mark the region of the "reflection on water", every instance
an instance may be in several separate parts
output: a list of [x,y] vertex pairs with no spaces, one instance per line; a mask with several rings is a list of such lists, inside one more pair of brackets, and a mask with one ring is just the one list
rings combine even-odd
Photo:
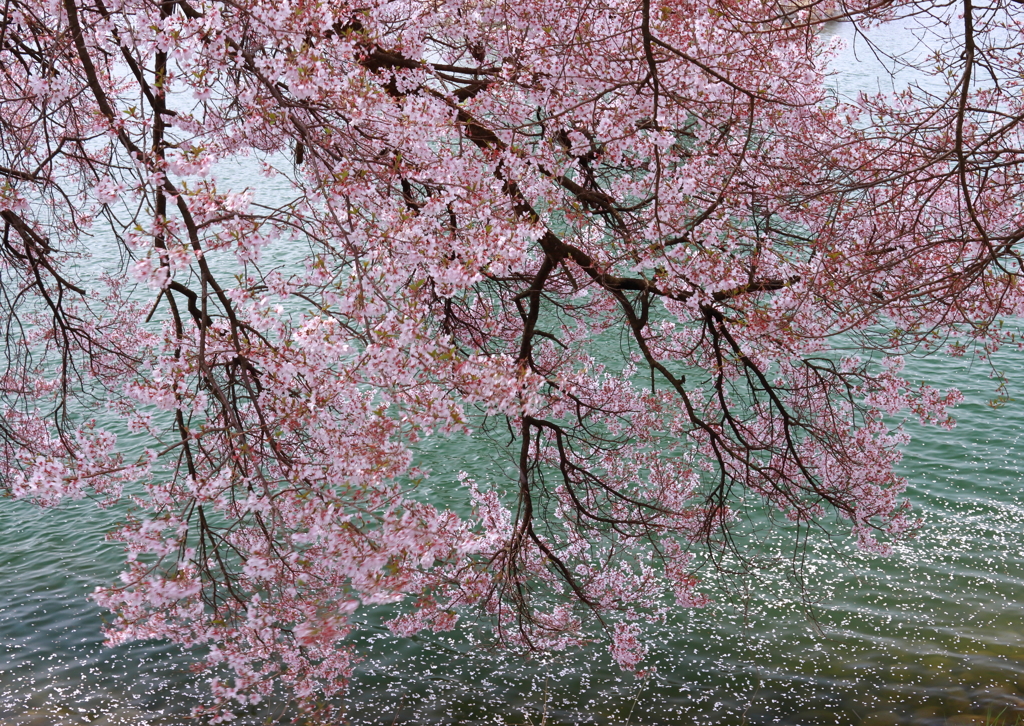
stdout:
[[[347,716],[353,723],[662,724],[950,724],[1017,724],[1024,721],[1024,517],[1017,452],[1024,425],[1024,405],[1018,399],[996,411],[986,405],[994,387],[982,367],[935,362],[916,363],[916,374],[940,385],[959,385],[967,395],[955,432],[920,430],[902,465],[911,482],[909,495],[926,523],[918,538],[900,546],[891,558],[879,558],[854,551],[844,538],[813,537],[808,559],[810,610],[782,566],[760,572],[725,595],[709,589],[717,604],[681,614],[650,635],[655,673],[642,680],[618,671],[601,648],[525,660],[495,651],[469,633],[396,641],[379,625],[389,614],[375,611],[355,642],[365,659],[353,683]],[[101,645],[101,612],[84,597],[98,584],[110,581],[119,567],[120,549],[101,540],[114,515],[80,502],[51,513],[5,501],[0,513],[0,726],[183,724],[203,692],[202,677],[189,673],[190,660],[166,644],[144,642],[109,650]],[[452,463],[476,462],[481,479],[502,462],[489,460],[472,441],[432,439],[423,456],[435,469],[433,498],[443,501]],[[843,95],[877,88],[877,71],[846,62],[834,85]],[[912,50],[916,41],[908,31],[897,27],[881,40],[889,50]],[[271,703],[241,718],[244,723],[264,723],[281,718],[281,705]],[[1000,361],[1017,391],[1024,390],[1024,368],[1007,352]],[[864,60],[867,48],[854,42],[851,25],[834,25],[828,32],[848,38],[848,50]],[[792,550],[787,533],[781,532],[763,547],[785,558]]]
[[[962,386],[969,401],[959,410],[960,426],[952,432],[922,431],[902,463],[912,482],[909,494],[926,523],[917,539],[900,546],[891,558],[856,553],[843,538],[816,537],[808,560],[810,593],[821,601],[807,613],[782,567],[758,573],[748,588],[705,609],[683,612],[650,636],[656,673],[643,680],[618,672],[600,647],[527,661],[494,651],[468,634],[395,641],[379,624],[389,613],[379,611],[356,640],[366,657],[354,681],[347,714],[352,723],[667,724],[1015,724],[1024,719],[1024,515],[1016,450],[1024,429],[1023,403],[1015,400],[996,412],[985,404],[993,388],[983,367],[935,361],[916,364],[920,377]],[[83,598],[97,583],[108,581],[119,563],[118,548],[101,542],[107,515],[81,503],[50,513],[7,502],[0,510],[0,644],[0,724],[26,726],[49,724],[181,724],[203,690],[200,677],[188,673],[188,660],[163,643],[148,643],[107,650],[100,645],[100,612]],[[471,460],[472,441],[436,439],[424,455],[435,466],[434,487],[448,480],[446,462]],[[253,725],[280,716],[279,705],[270,704],[242,720]],[[792,543],[781,533],[764,547],[786,555]],[[479,459],[481,472],[500,463]],[[1017,388],[1024,384],[1024,372],[1017,366]]]
[[[917,375],[950,385],[957,381],[969,399],[959,412],[961,424],[954,432],[921,431],[902,465],[913,482],[909,494],[926,523],[919,536],[885,559],[857,552],[840,538],[815,537],[808,561],[811,594],[821,599],[808,613],[781,567],[757,574],[745,596],[677,616],[666,629],[652,634],[657,673],[643,681],[616,672],[603,654],[593,651],[560,655],[523,664],[465,641],[433,639],[401,646],[370,631],[362,645],[370,654],[354,693],[353,719],[369,723],[493,723],[497,713],[508,723],[539,723],[546,711],[548,723],[719,724],[899,724],[1014,724],[1024,720],[1024,549],[1024,509],[1017,495],[1020,477],[1015,447],[1024,431],[1024,410],[1017,400],[996,412],[986,405],[992,386],[982,369],[930,361],[916,366]],[[785,556],[792,544],[783,533],[765,546]],[[438,460],[449,445],[437,444]]]

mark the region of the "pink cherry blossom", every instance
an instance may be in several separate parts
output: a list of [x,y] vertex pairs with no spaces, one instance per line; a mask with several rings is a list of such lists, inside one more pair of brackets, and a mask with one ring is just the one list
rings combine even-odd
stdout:
[[[125,547],[125,572],[93,596],[113,613],[109,642],[155,637],[206,648],[215,721],[284,687],[309,711],[343,693],[359,655],[346,640],[367,608],[396,603],[395,638],[485,621],[509,648],[558,649],[589,644],[601,632],[623,669],[643,668],[642,621],[661,622],[669,608],[704,605],[694,552],[722,553],[745,507],[769,508],[797,527],[841,517],[861,547],[883,553],[917,527],[898,468],[907,420],[949,428],[960,393],[909,380],[902,361],[924,353],[985,356],[1016,339],[1004,321],[1024,313],[1019,246],[1024,235],[1020,10],[1008,4],[964,8],[954,24],[927,1],[774,3],[750,0],[443,2],[376,0],[369,3],[245,0],[10,0],[0,15],[0,268],[7,362],[0,377],[0,487],[46,507],[84,496],[127,513],[111,536]],[[829,14],[863,25],[938,17],[953,51],[934,59],[945,89],[839,99],[827,91],[826,65],[834,50],[817,32]],[[416,445],[436,435],[502,440],[511,475],[431,478],[432,498]]]

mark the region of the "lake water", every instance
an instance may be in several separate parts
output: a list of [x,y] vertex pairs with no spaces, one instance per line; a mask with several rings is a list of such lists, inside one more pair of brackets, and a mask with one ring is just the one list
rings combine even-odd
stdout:
[[[642,680],[618,671],[602,647],[522,661],[472,640],[472,628],[450,636],[397,641],[378,624],[388,613],[374,612],[354,642],[366,658],[352,684],[347,714],[352,723],[663,724],[1018,724],[1024,717],[1024,504],[1018,453],[1024,429],[1024,366],[1017,350],[997,355],[996,368],[1006,371],[1013,400],[996,409],[987,404],[996,395],[987,365],[977,362],[924,361],[913,364],[914,377],[961,388],[966,396],[955,431],[918,430],[901,466],[911,482],[908,495],[925,523],[919,535],[886,559],[856,552],[836,525],[837,538],[814,537],[808,553],[808,606],[778,563],[722,592],[708,586],[714,605],[681,613],[651,636],[651,660],[658,672]],[[22,503],[4,502],[0,510],[0,726],[62,726],[66,724],[184,726],[188,712],[204,695],[205,685],[187,669],[191,660],[166,643],[138,643],[111,649],[101,646],[102,612],[85,598],[93,588],[114,578],[121,561],[120,548],[102,541],[113,516],[82,503],[47,512]],[[422,456],[435,470],[435,497],[443,499],[450,463],[486,474],[502,463],[473,441],[437,439],[423,448]],[[878,62],[863,45],[851,46],[835,66],[844,70],[833,82],[844,95],[893,83],[878,74]],[[888,50],[914,48],[913,36],[905,27],[889,27],[874,35]],[[790,533],[782,531],[761,545],[767,561],[791,553]],[[242,723],[265,723],[281,716],[280,704],[269,704],[261,711],[244,714]],[[851,25],[836,24],[824,32],[852,37]]]

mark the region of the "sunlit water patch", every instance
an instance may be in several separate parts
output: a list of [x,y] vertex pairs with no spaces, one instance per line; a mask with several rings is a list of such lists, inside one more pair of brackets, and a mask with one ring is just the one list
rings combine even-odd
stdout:
[[[913,375],[944,385],[960,385],[969,399],[959,410],[960,427],[951,432],[919,429],[901,467],[912,482],[908,494],[925,523],[915,539],[900,544],[889,558],[858,552],[842,534],[842,522],[835,525],[836,538],[814,533],[805,559],[806,584],[794,583],[781,563],[792,554],[792,532],[781,531],[762,545],[767,560],[778,559],[776,566],[728,582],[728,592],[717,592],[711,576],[707,590],[717,601],[707,608],[679,613],[666,627],[651,627],[653,674],[642,680],[618,672],[599,648],[522,661],[507,656],[465,636],[396,642],[380,629],[367,629],[359,645],[368,655],[352,693],[349,715],[357,723],[595,723],[671,724],[816,723],[868,724],[1015,723],[1024,716],[1024,627],[1024,520],[1017,449],[1024,427],[1024,405],[1016,399],[997,409],[989,407],[993,386],[981,364],[928,361],[916,364]],[[452,442],[435,443],[436,462],[458,458]],[[1013,365],[1018,354],[1006,352],[998,362]]]

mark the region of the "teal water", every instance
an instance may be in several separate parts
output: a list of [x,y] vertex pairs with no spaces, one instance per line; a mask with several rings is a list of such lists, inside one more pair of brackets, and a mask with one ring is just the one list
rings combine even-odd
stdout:
[[[507,723],[537,723],[546,711],[549,723],[719,724],[768,723],[945,723],[947,718],[1013,723],[1024,710],[1024,567],[1024,523],[1017,446],[1024,431],[1024,400],[1015,400],[996,410],[989,406],[993,386],[983,365],[934,360],[917,363],[914,373],[944,385],[959,384],[969,399],[959,410],[960,425],[953,431],[918,430],[901,468],[912,479],[908,494],[925,522],[920,534],[886,558],[858,553],[844,537],[813,536],[807,562],[809,591],[799,594],[779,561],[744,582],[732,581],[730,597],[706,588],[718,602],[704,609],[684,612],[650,636],[657,644],[651,657],[659,672],[644,682],[617,672],[597,650],[524,664],[473,649],[470,643],[428,641],[388,654],[394,643],[368,638],[377,659],[364,667],[367,686],[354,695],[359,714],[378,708],[387,715],[370,721],[486,723],[500,713]],[[762,543],[763,552],[784,559],[792,552],[788,533]],[[1007,352],[998,360],[1021,373],[1018,352]],[[453,649],[466,653],[452,662]]]
[[[996,410],[988,405],[995,387],[982,363],[917,361],[914,374],[942,385],[959,385],[967,396],[955,431],[918,430],[901,466],[912,482],[908,494],[925,523],[918,536],[885,558],[856,552],[836,525],[836,538],[811,537],[806,591],[801,597],[780,562],[792,549],[785,531],[760,544],[769,566],[722,593],[710,578],[705,590],[717,600],[707,608],[683,612],[650,633],[655,674],[643,680],[618,672],[601,646],[529,660],[491,649],[468,626],[454,635],[399,641],[379,626],[388,612],[367,613],[367,625],[354,642],[366,657],[352,685],[346,713],[353,723],[482,723],[727,724],[892,723],[937,724],[974,714],[980,723],[1013,723],[1024,710],[1024,513],[1018,447],[1024,434],[1024,372],[1019,351],[1005,351],[996,358],[1009,377],[1013,400]],[[20,502],[0,506],[0,724],[185,724],[188,711],[203,695],[202,681],[188,671],[190,659],[166,644],[150,642],[110,649],[101,646],[101,613],[84,596],[117,573],[121,551],[101,538],[114,516],[83,502],[44,512]],[[437,438],[424,448],[423,458],[435,468],[424,496],[449,494],[448,464],[497,474],[502,459],[475,441]],[[263,711],[245,714],[244,723],[264,723],[281,705],[269,704]]]
[[[1018,451],[1024,435],[1024,354],[1006,349],[996,357],[996,368],[1006,371],[1012,400],[997,409],[987,404],[996,396],[989,366],[977,361],[924,360],[912,364],[913,375],[940,387],[956,385],[967,395],[954,431],[915,428],[901,468],[911,481],[908,495],[925,523],[918,536],[884,558],[857,552],[844,535],[843,523],[829,522],[833,539],[820,532],[809,540],[803,588],[787,576],[793,533],[781,530],[758,544],[765,567],[743,579],[706,581],[705,591],[716,600],[707,608],[682,612],[649,633],[654,674],[642,680],[617,671],[602,646],[526,660],[491,648],[471,622],[454,634],[397,640],[381,626],[389,611],[370,611],[353,643],[364,656],[346,703],[347,718],[355,724],[863,724],[867,725],[1016,724],[1024,719],[1024,502]],[[102,540],[117,516],[83,501],[45,512],[24,503],[2,501],[0,508],[0,726],[62,726],[66,724],[186,726],[190,709],[204,698],[203,678],[190,673],[191,657],[164,643],[144,642],[111,649],[102,646],[102,612],[87,600],[88,592],[116,577],[122,558],[119,546]],[[419,454],[434,473],[420,492],[437,503],[459,499],[451,484],[454,472],[466,468],[483,480],[500,477],[505,464],[502,453],[474,439],[428,439]],[[849,48],[834,86],[843,94],[906,82],[880,75],[878,60],[862,46]],[[269,703],[261,710],[241,714],[240,723],[268,723],[288,713],[281,704]],[[914,50],[914,37],[906,28],[894,28],[885,37],[888,49]],[[849,26],[836,25],[825,32],[850,36]]]

